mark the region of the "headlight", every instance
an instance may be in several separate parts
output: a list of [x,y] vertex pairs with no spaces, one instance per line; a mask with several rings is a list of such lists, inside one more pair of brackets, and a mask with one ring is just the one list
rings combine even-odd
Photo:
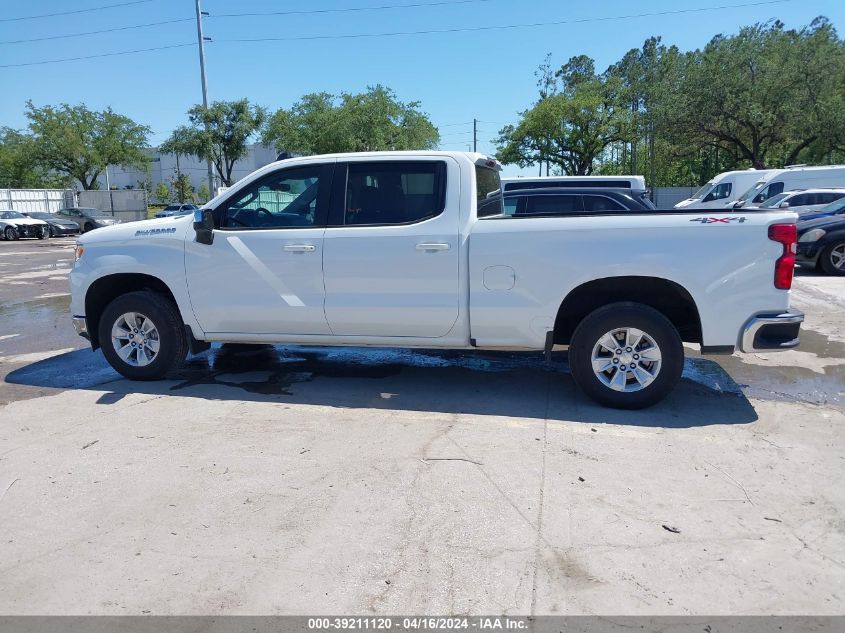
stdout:
[[75,257],[75,262],[79,261],[79,260],[82,256],[84,252],[84,247],[80,244],[77,242],[75,245],[74,255]]
[[813,242],[817,241],[823,237],[826,233],[826,231],[822,229],[819,228],[808,231],[801,236],[798,241],[801,243]]

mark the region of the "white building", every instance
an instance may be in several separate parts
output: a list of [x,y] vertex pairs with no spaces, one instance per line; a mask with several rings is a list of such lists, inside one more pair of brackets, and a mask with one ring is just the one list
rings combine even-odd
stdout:
[[[105,172],[98,178],[100,189],[105,190],[110,187],[119,189],[136,188],[149,178],[153,191],[159,183],[163,182],[169,186],[176,177],[177,171],[176,155],[160,153],[157,148],[147,150],[151,160],[149,173],[136,169],[126,169],[120,166],[110,166],[108,170],[108,181]],[[232,174],[232,183],[236,182],[254,171],[276,160],[277,153],[273,147],[259,144],[249,145],[247,157],[235,163]],[[179,155],[179,170],[188,175],[193,186],[198,192],[203,183],[207,183],[207,168],[205,163],[192,156]],[[223,184],[215,172],[215,188]]]

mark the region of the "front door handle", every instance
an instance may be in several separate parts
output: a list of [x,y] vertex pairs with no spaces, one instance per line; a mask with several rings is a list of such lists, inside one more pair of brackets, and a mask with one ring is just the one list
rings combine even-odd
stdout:
[[451,249],[450,244],[446,243],[421,243],[416,245],[416,250],[421,251],[445,251]]
[[289,252],[313,252],[317,249],[314,245],[302,244],[286,244],[283,248],[284,251]]

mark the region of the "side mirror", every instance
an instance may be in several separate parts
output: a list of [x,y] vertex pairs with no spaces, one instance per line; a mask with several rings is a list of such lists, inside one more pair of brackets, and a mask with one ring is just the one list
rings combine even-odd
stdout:
[[789,202],[782,202],[781,204],[780,202],[779,208],[784,209],[790,208],[788,207],[790,206]]
[[214,220],[212,210],[206,209],[199,209],[194,212],[194,222],[193,224],[196,235],[196,241],[201,244],[212,245],[214,238]]

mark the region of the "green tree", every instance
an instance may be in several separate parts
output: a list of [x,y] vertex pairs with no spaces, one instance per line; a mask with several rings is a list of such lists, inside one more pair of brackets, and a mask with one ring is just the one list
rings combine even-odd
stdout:
[[31,136],[9,128],[0,128],[0,188],[56,188],[69,186],[71,179],[67,176],[51,173],[42,167],[35,156],[34,143]]
[[595,73],[593,60],[585,56],[577,56],[572,58],[554,74],[554,80],[550,80],[549,70],[542,66],[538,74],[541,98],[533,107],[522,113],[519,123],[502,128],[496,141],[499,159],[506,164],[516,164],[523,167],[545,162],[555,165],[562,173],[581,175],[590,174],[608,146],[626,137],[629,123],[628,111],[619,105],[620,82],[617,77],[606,74],[600,76]]
[[150,158],[144,153],[150,129],[114,112],[109,108],[101,112],[89,110],[85,105],[70,106],[66,104],[36,108],[30,100],[25,108],[32,137],[33,156],[43,168],[77,179],[85,190],[92,189],[107,165],[118,165],[146,169]]
[[845,146],[845,98],[842,87],[845,76],[845,48],[828,19],[818,18],[801,30],[787,30],[777,21],[742,28],[736,36],[717,35],[703,49],[688,55],[684,78],[674,101],[671,133],[678,141],[717,148],[732,154],[758,168],[797,162],[802,155],[825,153]]
[[174,177],[171,181],[170,189],[176,198],[180,203],[184,203],[187,201],[193,201],[194,195],[194,188],[187,174],[181,172]]
[[197,199],[202,203],[208,202],[211,198],[207,182],[202,182],[198,190],[197,195]]
[[248,152],[248,145],[265,123],[266,113],[264,109],[255,105],[251,105],[246,98],[235,101],[220,101],[212,103],[209,107],[195,106],[188,111],[189,125],[177,128],[160,148],[161,152],[195,156],[201,160],[210,160],[218,176],[224,185],[231,186],[233,168],[236,161],[246,156]]
[[170,189],[166,183],[160,182],[154,189],[153,195],[161,204],[165,204],[169,202],[171,197],[171,193]]
[[315,93],[305,95],[290,110],[280,109],[270,119],[262,138],[264,143],[274,145],[278,150],[307,155],[341,152],[392,150],[419,150],[435,148],[439,141],[439,133],[426,114],[420,111],[420,102],[401,103],[391,89],[378,85],[360,94],[343,93],[339,95]]

